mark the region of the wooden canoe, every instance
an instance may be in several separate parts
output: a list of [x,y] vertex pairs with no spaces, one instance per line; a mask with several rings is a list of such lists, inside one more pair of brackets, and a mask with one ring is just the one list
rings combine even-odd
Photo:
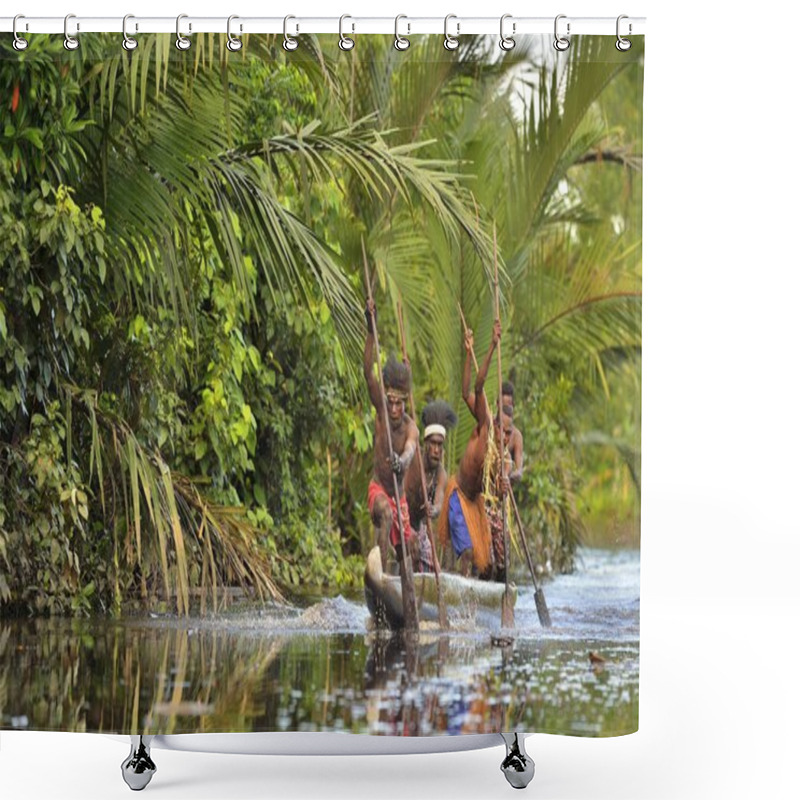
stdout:
[[[366,601],[370,614],[378,626],[400,631],[404,626],[401,583],[399,576],[392,576],[383,572],[379,548],[374,546],[367,558],[364,577]],[[472,609],[496,611],[499,619],[505,584],[479,580],[441,571],[440,576],[445,602],[449,610],[465,614]],[[413,576],[417,601],[420,609],[420,620],[438,621],[436,577],[431,573],[415,573]],[[516,587],[511,583],[512,605],[516,603]]]

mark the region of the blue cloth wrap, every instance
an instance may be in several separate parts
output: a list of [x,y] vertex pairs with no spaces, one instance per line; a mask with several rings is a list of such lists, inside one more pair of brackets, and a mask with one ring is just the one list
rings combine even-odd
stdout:
[[448,507],[448,517],[451,540],[454,552],[457,559],[466,550],[472,548],[472,542],[465,517],[464,516],[458,491],[454,490],[450,497]]

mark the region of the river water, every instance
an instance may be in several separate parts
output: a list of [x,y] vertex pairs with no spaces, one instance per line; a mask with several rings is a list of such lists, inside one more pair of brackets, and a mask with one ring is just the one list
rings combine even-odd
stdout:
[[545,583],[543,589],[554,626],[546,631],[539,623],[531,586],[520,585],[512,641],[500,635],[499,620],[466,608],[453,612],[448,633],[423,629],[418,640],[377,635],[369,630],[365,603],[338,597],[324,600],[305,609],[270,607],[190,620],[161,617],[123,620],[0,620],[0,728],[133,733],[336,731],[390,735],[420,735],[499,732],[510,729],[589,736],[606,736],[634,732],[638,726],[639,631],[639,553],[635,550],[582,549],[575,572]]

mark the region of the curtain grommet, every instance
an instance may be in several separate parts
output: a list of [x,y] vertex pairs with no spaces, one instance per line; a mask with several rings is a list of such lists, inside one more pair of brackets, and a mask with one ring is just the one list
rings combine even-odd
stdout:
[[[616,48],[621,52],[625,52],[631,49],[632,43],[630,39],[624,38],[621,34],[621,20],[630,18],[626,15],[621,15],[617,18],[616,27],[616,34],[617,40],[615,44]],[[628,35],[631,35],[632,29],[630,21],[628,24]]]
[[[355,45],[354,39],[344,35],[343,31],[344,19],[352,19],[351,15],[345,14],[340,17],[339,24],[339,41],[338,46],[343,51],[349,51],[353,49]],[[352,33],[355,27],[352,23]]]
[[570,41],[568,37],[570,33],[570,23],[567,21],[566,30],[567,36],[562,36],[559,32],[559,20],[568,18],[565,14],[560,14],[555,17],[554,26],[554,38],[553,45],[556,50],[560,52],[566,51],[570,45]]
[[[459,45],[459,41],[457,37],[460,31],[460,25],[456,14],[449,14],[445,16],[444,25],[444,32],[443,47],[450,52],[455,51]],[[450,36],[448,27],[450,19],[456,19],[456,36]]]
[[[283,39],[282,46],[285,51],[291,52],[297,49],[299,45],[298,39],[288,34],[288,26],[289,20],[296,20],[296,17],[292,15],[288,15],[284,17],[283,28]],[[297,25],[296,27],[296,34],[297,32]]]
[[[243,45],[241,39],[233,35],[231,29],[231,25],[232,21],[240,18],[236,15],[232,15],[228,17],[227,26],[227,40],[226,47],[231,52],[237,52],[242,49]],[[240,34],[241,32],[241,24],[240,26]]]
[[[18,20],[25,19],[24,15],[19,14],[14,16],[12,26],[13,39],[12,46],[16,51],[21,52],[28,48],[29,42],[18,34]],[[26,32],[27,30],[27,22],[26,24]]]
[[[138,42],[136,38],[130,36],[127,31],[127,24],[129,19],[135,19],[134,15],[130,14],[126,14],[123,18],[122,25],[122,34],[123,38],[121,46],[127,51],[130,52],[134,50],[138,47]],[[138,22],[135,26],[135,30],[138,30]]]
[[503,14],[500,19],[500,40],[499,44],[500,48],[506,52],[512,50],[517,45],[513,35],[516,31],[516,24],[512,21],[512,36],[506,36],[504,30],[504,24],[506,19],[513,19],[512,14]]
[[[191,45],[191,40],[182,34],[180,28],[181,20],[189,17],[188,14],[179,14],[176,20],[176,38],[175,45],[178,50],[185,51],[189,49]],[[189,31],[191,34],[191,22],[189,25]]]
[[[67,14],[64,19],[64,41],[63,45],[66,50],[70,51],[74,51],[78,49],[80,45],[78,38],[69,34],[68,25],[69,27],[69,20],[76,18],[76,14]],[[76,34],[80,29],[80,25],[76,22]]]
[[[407,15],[398,15],[395,19],[395,38],[394,45],[395,49],[401,52],[407,50],[410,46],[410,41],[407,37],[400,36],[399,31],[399,23],[401,19],[407,19]],[[410,34],[410,24],[407,23],[407,34]]]

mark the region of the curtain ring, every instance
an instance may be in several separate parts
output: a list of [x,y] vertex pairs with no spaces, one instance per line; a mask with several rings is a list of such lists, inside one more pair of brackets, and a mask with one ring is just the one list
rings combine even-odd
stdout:
[[[178,50],[183,51],[188,50],[191,45],[191,40],[182,35],[180,29],[181,20],[189,17],[188,14],[179,14],[176,20],[176,40],[175,45]],[[189,25],[189,31],[191,34],[191,22]]]
[[[68,31],[68,24],[70,19],[76,18],[76,14],[66,14],[64,21],[64,48],[69,51],[77,50],[79,46],[79,42],[77,38],[70,35]],[[79,23],[76,23],[76,32],[79,31]]]
[[[623,19],[630,19],[625,15],[621,15],[617,18],[616,29],[617,41],[615,46],[618,50],[623,52],[628,50],[631,48],[632,44],[630,40],[621,36],[620,29],[620,24]],[[632,25],[628,22],[628,35],[630,35],[632,31]]]
[[[136,39],[128,35],[127,30],[127,21],[130,19],[135,19],[134,15],[128,14],[123,17],[122,28],[122,34],[123,38],[122,45],[123,49],[130,52],[137,48],[138,42]],[[138,32],[138,23],[136,23],[135,28]]]
[[[228,50],[231,52],[237,52],[242,48],[243,44],[240,38],[233,36],[231,29],[231,24],[234,19],[239,19],[239,17],[235,15],[228,16],[227,27],[227,34],[228,40],[226,45]],[[241,31],[241,24],[240,26],[240,33]]]
[[[283,30],[283,34],[284,38],[283,43],[283,47],[285,51],[290,52],[296,50],[299,44],[297,39],[288,34],[288,24],[289,20],[295,20],[296,16],[288,15],[284,17]],[[296,33],[297,31],[297,25],[296,27]]]
[[443,45],[446,50],[453,51],[457,49],[459,45],[459,41],[457,37],[460,31],[460,23],[456,22],[456,37],[449,36],[448,25],[450,19],[457,19],[456,14],[449,14],[445,16],[444,25],[444,36]]
[[[502,50],[509,51],[515,47],[516,43],[513,36],[504,36],[504,23],[506,19],[512,19],[512,14],[503,14],[500,19],[500,40],[499,45]],[[516,32],[516,25],[514,21],[512,24],[512,35]]]
[[[395,19],[395,38],[394,47],[399,51],[406,51],[410,46],[410,40],[407,38],[399,35],[399,21],[402,19],[407,19],[407,15],[398,15]],[[410,33],[410,24],[407,23],[408,33]]]
[[[344,35],[343,30],[344,19],[352,19],[351,15],[345,14],[340,17],[339,24],[339,46],[341,50],[346,51],[352,50],[356,44],[353,39]],[[354,24],[353,23],[352,28],[354,32]]]
[[[555,49],[559,51],[564,51],[568,49],[570,45],[570,40],[564,36],[559,35],[558,24],[560,19],[565,19],[568,17],[564,14],[560,14],[555,17],[554,28],[554,40],[553,44]],[[570,32],[570,23],[567,21],[567,36]]]
[[[18,14],[13,19],[12,29],[13,35],[13,45],[14,49],[20,52],[24,50],[28,47],[29,43],[27,40],[19,36],[17,32],[17,24],[19,19],[25,19],[25,15]],[[27,31],[28,26],[27,22],[25,26]]]

